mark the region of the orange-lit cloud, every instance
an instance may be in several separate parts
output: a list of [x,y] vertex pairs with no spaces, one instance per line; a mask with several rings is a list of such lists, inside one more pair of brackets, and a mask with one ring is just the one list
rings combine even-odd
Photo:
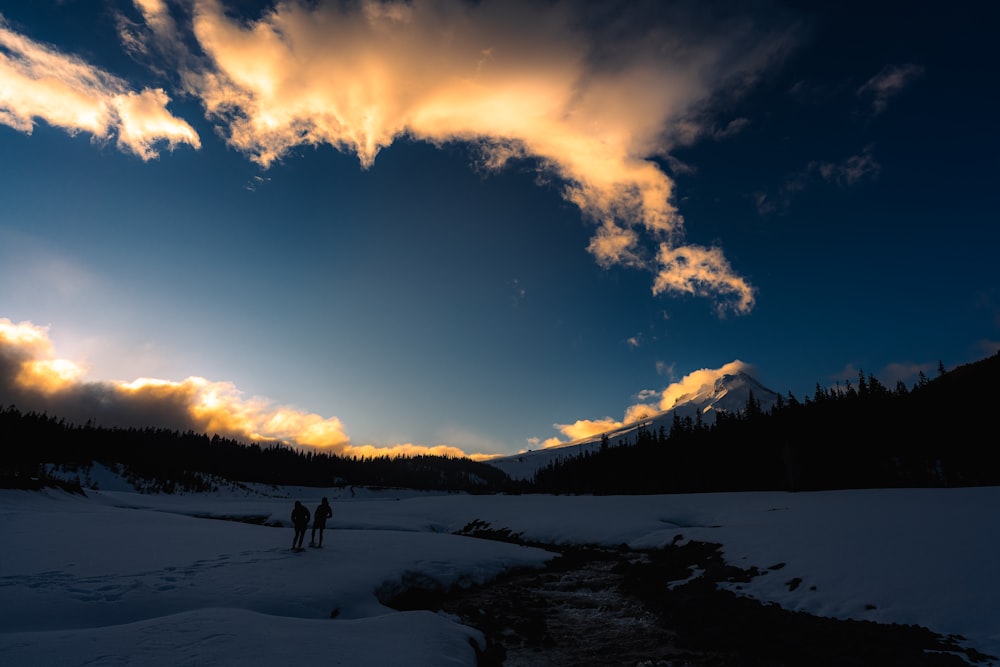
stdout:
[[553,437],[543,440],[536,437],[530,437],[526,441],[533,446],[531,448],[543,449],[561,446],[567,443],[557,437]]
[[572,424],[557,425],[557,428],[572,441],[600,434],[623,426],[624,422],[616,421],[610,418],[594,420],[587,419],[578,420]]
[[[557,424],[553,426],[568,439],[550,438],[543,443],[542,447],[552,447],[591,437],[639,422],[657,415],[693,398],[706,396],[713,391],[716,381],[726,375],[748,370],[748,366],[742,361],[736,360],[716,369],[700,369],[689,374],[660,391],[644,390],[638,394],[643,400],[658,399],[656,403],[638,403],[628,407],[621,422],[609,417],[596,420],[582,419],[570,424]],[[536,438],[533,443],[539,443]]]
[[730,298],[718,302],[718,310],[721,316],[729,309],[742,313],[752,309],[755,299],[755,289],[734,271],[720,249],[716,247],[708,248],[692,245],[674,248],[663,242],[660,247],[659,259],[661,267],[656,277],[653,289],[655,295],[666,291],[697,296],[722,295]]
[[44,410],[78,423],[92,419],[98,424],[128,427],[154,426],[210,433],[250,440],[277,440],[304,446],[343,448],[350,444],[340,421],[334,417],[326,418],[256,398],[246,398],[230,383],[209,381],[203,378],[191,377],[179,382],[144,378],[129,382],[84,382],[85,369],[68,360],[55,358],[47,329],[28,322],[15,323],[0,317],[0,404],[14,404],[25,410]]
[[99,141],[115,140],[117,147],[147,160],[158,157],[157,145],[165,142],[171,150],[182,143],[200,148],[199,136],[188,123],[172,115],[166,108],[169,98],[162,89],[131,90],[124,81],[75,57],[29,39],[13,31],[0,14],[0,123],[29,134],[33,131],[37,118],[73,134],[86,131]]
[[661,392],[658,406],[660,411],[669,410],[679,403],[693,397],[709,393],[713,390],[716,381],[726,375],[734,374],[748,370],[748,365],[737,359],[717,369],[700,369],[685,376],[679,381],[673,383]]
[[[790,31],[759,26],[746,16],[725,18],[696,11],[694,3],[651,4],[625,3],[598,11],[589,3],[439,0],[334,2],[285,0],[249,22],[232,17],[221,0],[193,0],[190,25],[201,52],[178,57],[185,40],[162,0],[133,0],[147,27],[124,35],[127,45],[146,36],[162,53],[174,52],[188,92],[202,99],[209,117],[220,123],[229,143],[266,169],[299,146],[327,145],[356,154],[364,168],[371,167],[380,151],[402,136],[439,144],[460,140],[480,146],[485,168],[499,169],[512,160],[528,159],[563,183],[564,193],[598,228],[588,249],[602,266],[621,264],[649,269],[656,275],[655,292],[675,291],[718,299],[721,311],[747,312],[753,306],[752,289],[732,272],[718,250],[686,249],[682,219],[672,203],[674,182],[653,159],[669,160],[670,148],[718,133],[716,120],[705,117],[704,108],[717,96],[743,88],[790,46]],[[658,248],[680,253],[713,253],[712,261],[701,261],[696,277]]]
[[247,398],[231,383],[191,377],[181,381],[141,378],[129,382],[117,381],[85,382],[86,368],[71,361],[57,358],[46,328],[29,322],[16,323],[0,317],[0,406],[15,405],[23,411],[46,411],[76,424],[92,420],[100,426],[157,427],[227,436],[246,441],[280,441],[292,445],[324,449],[342,456],[361,457],[433,455],[486,460],[494,454],[467,454],[460,448],[443,444],[426,446],[409,443],[384,446],[351,443],[340,419],[307,412],[258,397]]

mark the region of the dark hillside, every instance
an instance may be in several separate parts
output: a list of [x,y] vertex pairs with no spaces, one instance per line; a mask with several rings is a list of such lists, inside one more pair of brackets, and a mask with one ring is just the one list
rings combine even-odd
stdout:
[[814,395],[801,401],[790,394],[767,413],[760,410],[751,399],[741,413],[720,417],[713,426],[677,420],[670,432],[640,432],[634,447],[613,447],[551,465],[536,474],[534,489],[549,492],[588,493],[655,493],[762,490],[808,490],[850,488],[993,485],[1000,483],[1000,442],[982,422],[982,414],[1000,400],[1000,354],[941,374],[931,381],[923,377],[911,390],[900,384],[891,390],[869,375],[830,390],[818,386]]

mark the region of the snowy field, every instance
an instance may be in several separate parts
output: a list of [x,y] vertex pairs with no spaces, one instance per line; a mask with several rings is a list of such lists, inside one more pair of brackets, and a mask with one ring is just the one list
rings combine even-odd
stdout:
[[[483,642],[478,632],[440,613],[395,611],[379,603],[379,594],[414,582],[467,583],[486,581],[509,567],[541,565],[554,554],[543,550],[453,535],[476,518],[535,541],[657,547],[682,537],[723,543],[726,560],[742,567],[787,564],[744,585],[742,592],[789,608],[826,616],[923,625],[938,633],[964,635],[964,646],[1000,656],[1000,568],[996,567],[1000,528],[1000,488],[872,490],[811,493],[751,493],[612,497],[443,495],[342,489],[284,489],[169,496],[136,494],[104,478],[100,490],[81,497],[57,491],[0,491],[0,665],[93,665],[312,664],[402,666],[476,665],[471,641]],[[323,495],[330,497],[334,512],[321,549],[291,552],[290,510],[297,498],[313,510]],[[282,528],[211,517],[282,523]],[[786,582],[797,576],[803,581],[793,592]]]

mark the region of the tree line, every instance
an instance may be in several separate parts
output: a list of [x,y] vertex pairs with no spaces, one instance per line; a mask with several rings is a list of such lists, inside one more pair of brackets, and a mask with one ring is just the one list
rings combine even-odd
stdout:
[[941,364],[933,380],[922,374],[912,389],[899,382],[892,390],[861,371],[856,381],[825,388],[818,384],[813,395],[800,400],[790,392],[765,411],[753,393],[739,413],[719,413],[711,425],[696,417],[675,417],[670,429],[639,429],[634,441],[610,444],[606,435],[599,450],[551,463],[528,481],[514,481],[492,465],[458,457],[427,456],[353,457],[290,447],[279,442],[246,443],[230,438],[158,428],[108,428],[92,422],[77,426],[43,412],[22,412],[14,405],[0,406],[0,487],[35,487],[57,483],[50,473],[53,465],[85,472],[96,462],[114,468],[141,491],[214,491],[222,481],[325,487],[356,485],[492,493],[656,493],[991,485],[1000,484],[1000,443],[988,418],[999,396],[1000,353],[947,372]]
[[0,486],[35,487],[52,482],[51,465],[84,471],[95,462],[117,468],[135,487],[150,491],[214,491],[219,479],[277,485],[399,487],[426,490],[457,490],[488,493],[501,490],[507,476],[497,468],[463,458],[434,456],[354,457],[291,447],[279,442],[247,443],[217,435],[157,428],[109,428],[93,424],[75,425],[45,413],[33,412],[22,413],[15,405],[0,407],[0,442],[4,443],[4,456],[0,468]]
[[639,429],[634,442],[609,443],[605,437],[598,451],[553,462],[537,473],[531,483],[534,491],[552,493],[662,493],[763,490],[812,490],[858,488],[963,486],[1000,484],[1000,442],[984,419],[1000,396],[1000,354],[947,372],[939,363],[938,376],[932,380],[923,375],[911,389],[900,383],[890,390],[872,376],[860,372],[856,382],[825,388],[817,384],[813,396],[799,400],[790,392],[766,412],[752,393],[740,413],[721,413],[710,426],[698,418],[675,418],[669,431]]

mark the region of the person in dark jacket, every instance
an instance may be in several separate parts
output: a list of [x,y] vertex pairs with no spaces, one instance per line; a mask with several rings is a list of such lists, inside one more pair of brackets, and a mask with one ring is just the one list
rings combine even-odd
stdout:
[[301,550],[304,536],[309,524],[310,516],[309,510],[299,501],[295,501],[295,505],[291,514],[291,518],[295,531],[292,545],[292,549]]
[[[323,539],[323,534],[327,519],[332,517],[332,510],[326,497],[323,497],[320,505],[318,505],[313,516],[314,524],[313,522],[310,547],[322,547]],[[317,529],[319,532],[319,540],[317,544],[316,537]]]

